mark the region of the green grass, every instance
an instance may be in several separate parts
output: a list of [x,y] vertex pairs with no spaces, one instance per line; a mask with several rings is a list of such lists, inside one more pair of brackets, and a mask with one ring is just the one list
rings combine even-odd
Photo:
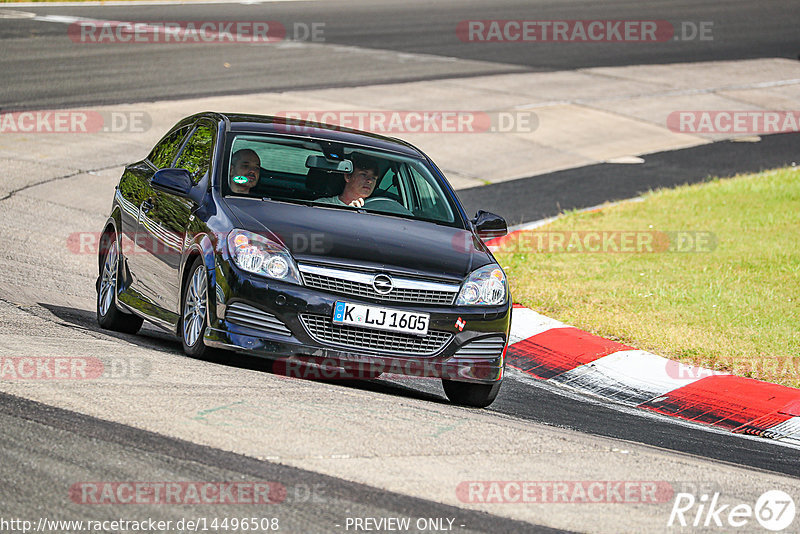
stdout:
[[596,231],[641,230],[646,237],[657,231],[655,244],[661,243],[662,232],[681,231],[704,232],[717,240],[712,251],[686,252],[531,252],[510,248],[496,256],[509,275],[514,300],[544,314],[592,332],[672,359],[800,388],[800,168],[787,168],[728,179],[712,179],[704,183],[648,193],[642,202],[628,202],[585,213],[569,212],[537,232]]

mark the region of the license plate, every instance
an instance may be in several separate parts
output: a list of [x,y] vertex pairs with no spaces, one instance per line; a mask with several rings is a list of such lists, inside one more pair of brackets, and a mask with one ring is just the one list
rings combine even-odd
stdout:
[[423,335],[427,334],[429,322],[429,314],[404,311],[387,308],[370,306],[337,301],[334,308],[333,323],[351,325],[418,335]]

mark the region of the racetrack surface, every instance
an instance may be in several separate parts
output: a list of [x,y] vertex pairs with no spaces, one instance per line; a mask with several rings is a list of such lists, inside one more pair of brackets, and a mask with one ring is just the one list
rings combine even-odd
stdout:
[[564,211],[593,207],[603,203],[627,199],[658,189],[706,181],[712,177],[728,177],[743,173],[753,173],[775,168],[797,165],[800,156],[797,151],[800,133],[788,133],[762,137],[757,143],[729,141],[723,141],[680,150],[674,150],[645,155],[641,164],[622,164],[606,163],[584,166],[527,178],[503,182],[484,187],[460,189],[457,193],[468,214],[480,209],[502,213],[511,226],[553,217]]
[[[456,488],[467,481],[653,481],[667,484],[676,491],[718,490],[729,501],[754,502],[765,490],[797,488],[800,456],[797,449],[760,440],[720,434],[707,429],[621,411],[583,399],[577,399],[510,372],[498,399],[488,410],[472,410],[449,405],[437,380],[399,378],[366,382],[314,381],[274,375],[268,362],[243,356],[229,356],[216,363],[193,360],[182,355],[179,342],[148,326],[138,336],[121,335],[99,329],[93,319],[96,259],[90,250],[66,246],[71,235],[101,227],[120,168],[111,169],[69,174],[21,189],[1,201],[5,217],[0,233],[5,252],[0,264],[4,276],[0,283],[0,351],[6,367],[8,358],[102,358],[116,373],[106,377],[71,380],[13,380],[6,374],[0,385],[3,392],[102,420],[217,449],[293,467],[411,497],[549,527],[581,531],[619,532],[619,506],[626,506],[625,527],[635,531],[666,531],[672,503],[591,504],[591,514],[584,513],[586,504],[496,504],[461,501]],[[39,503],[63,500],[70,487],[89,475],[84,471],[57,470],[57,479],[39,470],[28,471],[19,445],[9,444],[15,476],[29,486],[31,507],[10,507],[11,512],[34,511]],[[41,449],[63,451],[69,464],[93,465],[92,454],[105,454],[104,449],[67,445],[59,433],[32,431],[30,439],[42,439]],[[327,514],[316,516],[315,528],[330,532],[332,513],[344,521],[355,509],[332,504]],[[148,471],[99,471],[90,480],[142,480]],[[76,519],[89,512],[104,517],[120,515],[119,507],[73,508],[79,517],[63,512],[61,519]],[[174,470],[154,473],[155,480],[185,480],[178,465]],[[120,461],[135,466],[134,451],[118,450]],[[230,471],[210,471],[217,477],[235,477]],[[125,518],[138,515],[133,508],[123,508]],[[363,513],[388,513],[374,508]],[[209,516],[217,509],[204,507]]]
[[[796,29],[800,24],[800,10],[781,0],[726,2],[723,10],[712,0],[687,3],[678,0],[641,4],[622,1],[529,2],[522,0],[475,1],[446,0],[435,2],[393,0],[379,3],[360,1],[245,3],[139,6],[0,6],[0,16],[22,18],[0,18],[0,67],[7,81],[0,89],[0,105],[4,109],[41,109],[215,95],[347,86],[516,72],[571,70],[590,67],[730,60],[766,57],[799,58],[800,42]],[[117,43],[109,45],[73,42],[67,33],[71,21],[44,21],[17,14],[2,15],[9,10],[45,17],[63,16],[126,21],[275,21],[287,28],[288,36],[303,37],[296,25],[323,24],[322,42],[286,41],[270,44],[147,44]],[[559,20],[662,20],[677,28],[679,40],[650,43],[603,42],[535,43],[504,42],[500,43],[461,42],[455,31],[461,21],[486,19]],[[681,23],[695,24],[711,23],[711,40],[682,40]]]
[[[15,482],[14,493],[0,489],[0,515],[35,518],[48,514],[64,519],[217,516],[252,513],[249,507],[80,505],[69,499],[69,487],[82,481],[276,480],[293,489],[322,484],[324,498],[318,502],[299,499],[275,506],[289,532],[342,532],[347,517],[453,517],[458,531],[511,532],[557,529],[599,532],[676,532],[667,525],[673,503],[465,503],[456,490],[466,481],[657,481],[694,495],[720,493],[723,503],[754,503],[765,491],[779,489],[800,497],[800,450],[792,447],[690,425],[574,396],[510,370],[497,401],[486,411],[450,406],[437,381],[391,377],[367,382],[311,381],[273,375],[269,362],[233,355],[213,363],[183,357],[179,342],[150,326],[134,337],[100,330],[94,320],[94,286],[97,262],[92,250],[68,245],[85,233],[100,231],[126,154],[141,154],[142,139],[109,135],[65,142],[26,137],[14,158],[2,159],[0,243],[0,358],[103,358],[119,373],[92,380],[0,380],[0,418],[6,430],[0,450],[0,474]],[[329,87],[607,65],[796,56],[798,13],[782,2],[730,3],[721,11],[714,2],[667,2],[656,8],[617,2],[536,3],[447,1],[433,4],[338,2],[306,2],[149,7],[18,7],[41,15],[56,14],[118,20],[255,19],[326,22],[326,43],[238,47],[181,45],[78,45],[66,38],[66,23],[1,18],[2,64],[7,82],[0,89],[0,108],[35,109],[316,87]],[[718,144],[645,157],[645,165],[601,165],[458,192],[469,207],[508,207],[511,222],[531,220],[569,206],[579,207],[636,195],[654,180],[701,180],[704,168],[742,170],[788,161],[797,136],[767,136],[758,144]],[[674,42],[650,46],[562,44],[520,48],[518,44],[482,45],[460,43],[451,33],[455,23],[470,18],[588,19],[593,17],[715,21],[714,43]],[[50,159],[24,149],[24,143],[49,146]],[[525,197],[534,179],[541,195]],[[651,176],[652,181],[636,182],[635,171]]]
[[94,493],[70,493],[72,485],[101,480],[126,481],[191,481],[202,482],[235,481],[247,482],[262,481],[277,482],[275,503],[259,506],[256,514],[260,521],[278,519],[279,531],[324,533],[346,525],[345,509],[349,517],[402,517],[450,519],[459,532],[561,532],[553,529],[394,493],[308,471],[175,439],[2,394],[0,398],[0,420],[4,429],[2,447],[4,460],[0,466],[4,480],[14,480],[23,491],[4,496],[4,513],[36,521],[44,511],[51,511],[50,520],[79,518],[84,521],[103,520],[116,515],[139,521],[149,518],[176,524],[182,519],[206,518],[206,526],[215,517],[253,517],[253,504],[245,502],[234,504],[168,506],[160,503],[131,505],[126,510],[125,503],[88,506],[82,501],[103,501]]

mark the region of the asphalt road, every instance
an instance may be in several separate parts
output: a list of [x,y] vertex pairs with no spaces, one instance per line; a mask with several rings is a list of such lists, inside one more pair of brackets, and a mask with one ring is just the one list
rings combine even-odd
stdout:
[[[505,517],[510,503],[492,513],[440,502],[456,487],[434,478],[444,459],[451,480],[492,480],[501,461],[505,480],[662,480],[678,491],[718,492],[746,500],[766,489],[799,487],[800,451],[765,440],[712,431],[631,410],[623,411],[573,395],[511,371],[496,402],[487,410],[463,410],[449,405],[435,380],[312,381],[283,378],[272,373],[270,361],[223,354],[224,361],[207,364],[181,356],[179,343],[149,326],[136,336],[116,334],[98,329],[89,310],[43,303],[3,309],[0,344],[9,347],[8,331],[35,332],[21,341],[31,355],[58,348],[61,356],[108,354],[111,358],[123,356],[147,364],[148,376],[132,381],[123,376],[97,382],[15,385],[16,395],[0,393],[0,477],[14,481],[14,491],[0,491],[0,517],[33,520],[142,520],[147,518],[168,521],[240,517],[277,518],[283,532],[342,532],[347,518],[452,518],[455,532],[545,532],[557,530],[541,526],[535,513],[522,522]],[[226,483],[275,482],[285,488],[286,500],[260,508],[246,502],[220,505],[189,502],[173,505],[144,502],[126,504],[115,494],[94,505],[76,498],[87,485],[106,483]],[[588,531],[582,505],[559,507],[539,504],[543,522],[571,530]],[[602,531],[641,531],[641,522],[618,518],[618,505],[593,504],[591,514]],[[433,486],[438,499],[420,498],[384,488],[403,484],[410,477]],[[346,462],[368,461],[375,454],[374,470],[389,472],[368,484],[358,482],[370,469],[346,467]],[[670,511],[668,503],[650,508],[654,532],[662,530]],[[510,440],[503,434],[517,430],[522,423],[533,433]],[[470,419],[485,426],[489,436],[471,435]],[[330,440],[330,426],[342,427],[338,439]],[[339,462],[336,468],[320,469],[325,462]],[[432,434],[426,434],[435,413],[437,417]],[[21,397],[48,398],[44,404]],[[163,418],[159,431],[147,430]],[[133,414],[134,424],[118,423]],[[539,465],[538,474],[532,474],[530,464]],[[395,430],[393,442],[384,438]],[[191,439],[172,437],[177,432]]]
[[759,142],[722,141],[690,148],[644,155],[642,164],[622,164],[606,163],[586,166],[480,187],[458,190],[457,194],[469,215],[480,209],[503,214],[510,226],[552,217],[567,210],[589,208],[603,203],[627,199],[658,189],[705,181],[712,177],[726,177],[799,164],[800,158],[797,148],[800,141],[800,132],[763,136]]
[[[694,424],[690,424],[671,418],[594,400],[570,393],[558,386],[547,384],[526,375],[520,371],[510,370],[497,399],[486,411],[523,420],[600,436],[608,437],[725,462],[729,464],[755,468],[800,478],[800,448],[786,446],[766,439],[736,435]],[[404,398],[417,399],[438,404],[448,404],[439,380],[393,378],[376,380],[320,381],[346,388],[396,397],[400,401]],[[65,324],[85,330],[102,332],[96,324],[94,313],[69,307],[41,305]],[[159,331],[148,328],[144,336],[120,336],[127,340],[151,349],[180,354],[180,342]],[[271,361],[223,352],[217,362],[230,367],[272,374]]]
[[[102,357],[135,364],[148,371],[140,376],[78,381],[0,381],[1,401],[5,439],[0,447],[0,473],[19,490],[0,490],[1,517],[77,519],[139,519],[153,514],[163,520],[247,512],[250,508],[71,505],[64,493],[78,481],[210,481],[275,480],[293,488],[321,481],[335,498],[317,504],[308,515],[290,504],[277,508],[288,532],[331,531],[331,522],[343,517],[454,517],[466,526],[457,530],[520,531],[512,520],[526,521],[525,532],[542,525],[570,530],[641,531],[649,522],[664,532],[670,505],[627,507],[625,519],[620,521],[618,505],[593,505],[589,515],[582,505],[487,505],[477,509],[492,516],[476,515],[476,505],[454,502],[454,488],[464,480],[664,480],[677,490],[685,486],[719,491],[729,500],[752,501],[769,488],[790,491],[799,485],[800,451],[768,441],[727,434],[585,400],[511,372],[496,402],[488,410],[468,410],[448,405],[438,381],[397,379],[362,382],[316,382],[275,376],[268,362],[241,356],[210,363],[183,357],[178,342],[150,326],[134,337],[99,330],[93,313],[94,256],[74,253],[62,245],[73,232],[100,227],[118,173],[117,169],[55,179],[16,191],[0,202],[5,213],[0,238],[5,245],[0,264],[0,354],[4,357]],[[41,242],[53,243],[52,254],[39,254]],[[51,409],[18,399],[34,399]],[[159,444],[172,443],[168,452]]]
[[[331,531],[344,515],[382,517],[396,515],[456,518],[464,531],[537,531],[539,524],[575,525],[576,530],[604,529],[649,517],[663,525],[664,514],[633,509],[621,520],[618,510],[595,508],[587,521],[585,509],[544,509],[533,519],[530,510],[490,514],[445,504],[443,479],[497,476],[571,480],[580,477],[636,477],[652,468],[655,477],[703,482],[749,498],[778,482],[795,488],[800,474],[800,450],[763,440],[730,435],[576,398],[512,372],[494,405],[481,413],[448,406],[437,382],[390,380],[335,384],[285,380],[271,374],[269,364],[240,357],[213,365],[181,357],[178,343],[150,328],[138,336],[112,336],[96,327],[91,306],[93,258],[71,256],[61,247],[51,256],[36,254],[29,244],[37,237],[62,242],[68,233],[96,227],[106,214],[109,192],[85,177],[67,178],[53,168],[55,179],[0,200],[4,208],[1,295],[0,346],[6,353],[127,354],[150,362],[160,372],[133,384],[4,384],[0,404],[0,475],[17,483],[0,489],[1,516],[38,517],[62,508],[62,517],[113,518],[121,508],[74,505],[66,490],[78,480],[278,480],[294,489],[323,483],[327,499],[314,503],[293,501],[279,511],[288,531]],[[292,29],[296,23],[324,22],[324,43],[284,42],[270,45],[86,44],[72,42],[67,35],[69,19],[0,18],[0,68],[5,82],[0,87],[1,109],[40,109],[302,88],[344,86],[522,71],[557,70],[594,66],[769,57],[798,57],[800,12],[789,2],[710,2],[662,2],[657,6],[624,2],[448,2],[328,2],[130,7],[52,7],[14,8],[42,17],[56,15],[114,20],[275,20]],[[528,183],[518,181],[459,193],[469,206],[483,200],[498,206],[510,197],[511,219],[552,214],[553,208],[582,207],[636,194],[643,189],[628,172],[647,172],[673,180],[703,179],[704,160],[739,170],[788,158],[797,137],[775,136],[740,151],[741,169],[722,144],[648,158],[644,167],[598,166],[535,178],[554,194],[539,205],[519,193]],[[639,19],[713,23],[713,40],[654,43],[563,44],[462,43],[454,33],[462,19]],[[197,427],[184,414],[233,399],[253,403],[252,426]],[[245,506],[217,509],[135,507],[136,515],[177,519],[195,512],[222,516],[250,512]],[[429,417],[441,422],[444,435],[414,433]],[[342,418],[321,426],[297,420],[305,417],[318,423],[325,406]],[[354,455],[349,461],[330,457],[333,450]],[[22,399],[20,395],[64,407],[59,409]],[[271,453],[282,455],[282,465],[264,458]],[[769,151],[749,159],[741,155],[764,148]],[[593,181],[597,176],[617,177],[617,182]],[[629,462],[614,459],[633,451]],[[526,517],[523,524],[503,516]],[[554,196],[573,189],[572,197]]]
[[[347,518],[412,517],[411,526],[421,518],[450,519],[454,530],[460,532],[542,533],[562,531],[415,498],[303,470],[220,450],[55,408],[14,396],[0,394],[0,424],[4,430],[0,438],[0,475],[4,481],[12,481],[20,491],[3,490],[0,505],[0,517],[31,521],[36,526],[42,517],[52,527],[59,521],[101,521],[113,519],[171,521],[172,528],[160,530],[173,532],[181,520],[208,526],[216,518],[256,518],[258,526],[268,525],[281,532],[323,533],[347,529]],[[194,483],[237,482],[241,484],[271,483],[267,492],[260,492],[262,503],[252,503],[253,497],[239,498],[235,490],[226,502],[215,504],[194,504],[189,497],[181,506],[157,501],[125,503],[126,493],[119,499],[86,488],[101,480],[118,481],[186,481]],[[82,531],[77,528],[48,528],[45,531]],[[426,531],[410,528],[410,532]]]
[[[37,15],[39,19],[1,9],[0,17],[0,68],[5,82],[0,87],[0,106],[3,110],[56,108],[209,95],[371,84],[524,71],[566,70],[587,67],[684,62],[769,57],[797,58],[800,53],[800,12],[791,1],[771,0],[756,2],[737,0],[726,2],[724,8],[712,0],[689,2],[670,0],[657,3],[635,3],[619,0],[600,3],[588,0],[554,2],[514,0],[480,1],[443,0],[434,2],[416,0],[376,2],[358,1],[235,3],[183,6],[24,7],[12,10]],[[65,16],[124,21],[275,21],[287,29],[287,39],[273,44],[101,44],[72,41],[67,33],[71,19],[41,19],[47,16]],[[645,43],[635,42],[463,42],[455,32],[462,20],[661,20],[678,30],[672,40]],[[299,41],[315,23],[319,25],[318,42]],[[699,27],[702,22],[709,31],[700,39]]]

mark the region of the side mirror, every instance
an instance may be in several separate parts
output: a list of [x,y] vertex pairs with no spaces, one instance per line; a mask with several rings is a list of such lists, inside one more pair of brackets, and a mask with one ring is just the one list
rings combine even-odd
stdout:
[[486,239],[505,236],[508,232],[507,223],[503,218],[495,214],[481,210],[479,210],[472,222],[479,238]]
[[151,186],[155,189],[161,191],[183,197],[188,197],[193,185],[191,173],[184,169],[174,168],[160,169],[154,174],[150,181]]

